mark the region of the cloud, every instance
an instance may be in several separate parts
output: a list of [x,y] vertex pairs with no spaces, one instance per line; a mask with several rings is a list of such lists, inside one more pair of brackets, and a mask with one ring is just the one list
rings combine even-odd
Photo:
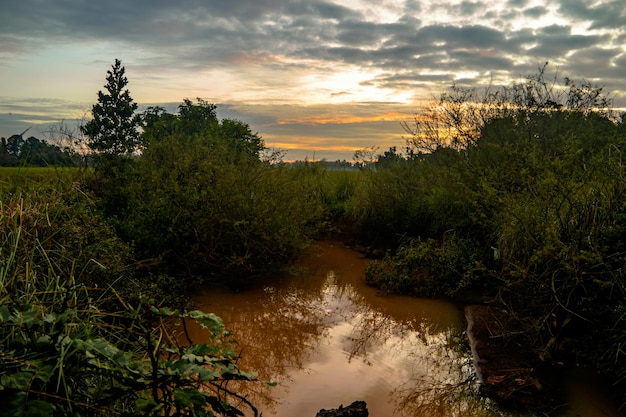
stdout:
[[[500,59],[460,63],[463,67],[479,71],[498,70],[514,61],[519,62],[522,56],[531,61],[538,56],[557,60],[572,51],[608,40],[607,36],[572,34],[572,26],[553,25],[534,31],[533,48],[523,48],[518,35],[525,32],[493,25],[485,16],[501,17],[507,14],[523,14],[526,19],[537,19],[549,13],[545,5],[532,5],[527,1],[508,1],[509,8],[495,8],[489,3],[477,1],[463,1],[454,7],[447,3],[389,2],[400,15],[391,23],[370,18],[371,13],[348,7],[345,3],[317,0],[309,1],[259,0],[252,2],[238,0],[225,2],[216,0],[203,2],[184,0],[180,2],[152,1],[147,0],[98,2],[59,0],[49,4],[24,0],[7,4],[0,20],[0,37],[11,41],[2,43],[1,56],[20,54],[30,50],[39,38],[39,47],[62,42],[117,42],[142,53],[133,63],[139,69],[153,69],[158,66],[173,67],[191,72],[230,67],[255,61],[281,68],[298,65],[298,61],[318,61],[311,64],[320,67],[337,62],[349,65],[405,70],[425,55],[433,57],[440,49],[453,58],[467,53],[488,51]],[[606,2],[591,8],[580,0],[557,3],[559,13],[576,21],[591,21],[590,28],[620,28],[626,18],[619,1]],[[441,22],[423,22],[421,17],[442,16]],[[461,24],[454,19],[476,17],[468,20],[482,23]],[[367,10],[376,10],[375,2],[370,2]],[[449,63],[443,66],[454,71],[454,66]],[[432,61],[440,69],[442,61]],[[427,9],[428,14],[415,12]]]
[[558,25],[553,25],[548,27],[538,30],[536,34],[536,38],[538,42],[537,46],[529,49],[528,53],[534,56],[551,57],[558,59],[567,55],[571,52],[583,49],[601,43],[606,43],[609,37],[605,35],[578,35],[572,34],[570,28]]
[[[506,83],[535,72],[539,63],[549,61],[559,67],[559,74],[595,80],[616,92],[616,102],[626,102],[623,83],[626,36],[626,10],[622,0],[508,0],[501,3],[483,0],[228,0],[133,0],[112,0],[105,2],[82,0],[24,0],[4,2],[0,19],[0,92],[10,98],[27,96],[15,87],[15,79],[28,69],[40,80],[44,71],[50,72],[49,61],[60,55],[54,66],[73,73],[89,68],[93,73],[102,72],[102,78],[90,78],[79,86],[84,91],[95,81],[93,95],[103,85],[104,73],[115,58],[121,58],[128,71],[131,92],[146,102],[170,102],[198,96],[226,104],[225,112],[235,112],[243,121],[249,118],[272,135],[287,132],[287,126],[269,123],[276,115],[255,111],[255,106],[273,105],[285,112],[306,112],[321,100],[346,103],[371,101],[393,107],[418,97],[424,99],[450,85],[484,85],[495,81]],[[54,118],[66,117],[72,98],[52,96],[67,102],[43,105],[35,88],[28,88],[28,97],[34,101],[13,109],[13,114],[30,112]],[[37,89],[62,82],[58,76]],[[0,113],[8,114],[7,106],[19,104],[7,100]],[[383,114],[390,110],[377,105],[373,107]],[[321,130],[330,134],[328,125]],[[358,131],[357,122],[350,125]]]
[[549,13],[546,7],[542,6],[534,6],[536,7],[531,7],[523,10],[523,15],[527,18],[534,19],[538,19],[543,16]]
[[622,0],[599,1],[592,5],[582,0],[559,0],[559,12],[578,21],[589,22],[589,29],[606,29],[613,30],[616,28],[624,28],[626,25],[626,9]]

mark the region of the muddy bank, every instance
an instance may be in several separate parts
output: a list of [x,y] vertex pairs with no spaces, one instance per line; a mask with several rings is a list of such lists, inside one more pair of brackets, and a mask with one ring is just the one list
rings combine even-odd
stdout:
[[473,357],[477,378],[482,392],[506,408],[534,410],[545,412],[558,406],[563,395],[559,390],[554,382],[555,378],[554,369],[549,369],[542,363],[529,350],[505,337],[510,331],[505,314],[494,308],[482,305],[471,305],[465,307],[464,312],[467,325],[467,335]]

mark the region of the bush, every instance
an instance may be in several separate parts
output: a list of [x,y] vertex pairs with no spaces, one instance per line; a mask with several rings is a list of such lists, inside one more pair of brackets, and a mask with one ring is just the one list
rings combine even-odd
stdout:
[[235,161],[224,159],[223,153],[227,151],[201,137],[188,138],[184,147],[176,136],[150,144],[139,162],[139,177],[129,188],[130,199],[127,211],[117,217],[120,221],[118,229],[137,245],[138,255],[144,258],[161,258],[170,273],[209,276],[248,275],[262,273],[286,262],[308,243],[322,210],[317,200],[308,198],[306,193],[287,170],[264,163],[244,153]]
[[[218,316],[195,311],[181,313],[166,308],[138,293],[128,298],[121,295],[128,291],[128,270],[124,260],[127,248],[111,234],[111,229],[91,214],[80,193],[39,192],[4,199],[0,212],[0,388],[0,400],[4,416],[66,416],[77,415],[112,416],[213,416],[238,416],[242,413],[227,403],[233,394],[221,383],[234,379],[250,381],[255,377],[238,369],[231,339]],[[195,345],[172,332],[177,320],[185,330],[187,321],[196,321],[209,332],[208,343]]]
[[440,296],[453,297],[478,285],[482,286],[486,285],[487,270],[480,260],[484,258],[473,241],[459,237],[451,231],[442,242],[431,240],[412,240],[408,243],[401,246],[393,256],[387,254],[383,260],[374,260],[367,265],[365,276],[366,282],[389,292],[413,294],[423,296]]
[[[133,281],[133,272],[130,265],[133,261],[131,248],[119,239],[112,228],[101,218],[92,199],[80,189],[77,178],[60,178],[55,182],[47,178],[31,184],[28,189],[19,189],[14,192],[6,191],[1,194],[0,211],[0,256],[7,257],[10,247],[17,259],[31,259],[30,268],[47,268],[48,259],[42,258],[44,255],[54,260],[54,267],[65,274],[74,276],[79,283],[104,288],[117,281],[119,285],[127,285]],[[11,236],[19,230],[19,238],[13,242]],[[42,249],[33,252],[34,247]],[[45,269],[37,272],[45,273]]]

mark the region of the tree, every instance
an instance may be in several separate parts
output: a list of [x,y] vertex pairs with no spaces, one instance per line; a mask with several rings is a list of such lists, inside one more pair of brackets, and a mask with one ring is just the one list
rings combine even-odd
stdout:
[[9,137],[6,143],[6,147],[7,153],[16,157],[20,156],[22,145],[23,147],[24,141],[22,135],[16,135]]
[[404,160],[403,156],[397,152],[397,147],[393,146],[386,151],[382,154],[379,154],[376,163],[377,168],[388,167],[401,161]]
[[379,147],[375,146],[372,146],[368,148],[359,149],[354,152],[353,158],[355,165],[361,169],[372,169],[377,159],[377,154]]
[[196,138],[200,138],[216,152],[220,153],[221,158],[229,158],[235,160],[249,156],[254,160],[259,160],[262,152],[266,149],[263,139],[257,134],[252,132],[248,124],[237,120],[227,119],[219,120],[216,113],[216,105],[197,97],[197,104],[186,98],[180,106],[178,114],[174,115],[167,113],[162,107],[149,107],[143,115],[143,142],[147,148],[157,142],[161,142],[167,139],[173,139],[179,142],[184,141],[189,142]]
[[523,81],[507,86],[495,87],[491,86],[483,90],[454,86],[443,92],[438,100],[432,103],[420,114],[416,115],[412,122],[403,122],[402,126],[409,135],[406,139],[407,151],[410,155],[418,155],[432,152],[441,147],[448,147],[459,150],[475,144],[482,135],[483,129],[494,119],[509,118],[525,125],[536,115],[548,115],[559,113],[587,115],[592,114],[599,115],[614,122],[616,118],[611,108],[613,103],[601,87],[584,80],[578,83],[565,76],[561,85],[556,74],[553,79],[547,77],[548,62],[538,68],[538,73],[529,76]]
[[151,258],[158,255],[172,272],[178,274],[184,271],[200,276],[215,276],[243,277],[290,259],[308,240],[311,225],[315,224],[319,215],[319,207],[315,199],[301,199],[305,193],[300,182],[291,181],[290,174],[262,161],[260,153],[265,149],[262,138],[250,130],[248,124],[235,120],[217,118],[216,106],[201,99],[195,102],[185,98],[177,114],[170,114],[160,107],[150,107],[143,115],[143,135],[145,147],[137,162],[138,176],[132,185],[131,198],[126,206],[115,204],[115,216],[126,223],[120,228],[128,233],[127,238],[133,242],[140,257]]
[[92,111],[93,119],[81,127],[81,132],[88,137],[88,145],[91,150],[101,153],[113,155],[130,155],[139,148],[141,143],[138,128],[141,120],[139,115],[134,113],[138,107],[131,97],[129,90],[125,88],[128,83],[125,73],[125,68],[121,65],[121,61],[117,59],[111,69],[107,74],[106,92],[98,91],[98,103],[93,106]]

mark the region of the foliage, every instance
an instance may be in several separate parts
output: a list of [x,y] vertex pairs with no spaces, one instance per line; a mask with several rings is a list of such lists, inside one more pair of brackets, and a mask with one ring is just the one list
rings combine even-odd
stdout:
[[[112,229],[98,216],[93,200],[78,188],[83,171],[60,172],[47,169],[43,170],[44,177],[37,180],[35,175],[41,171],[32,169],[28,171],[23,170],[16,174],[11,187],[0,189],[0,213],[2,217],[0,239],[6,242],[5,248],[12,248],[17,259],[31,259],[31,271],[36,265],[47,267],[47,260],[39,257],[43,254],[54,258],[56,268],[85,278],[84,284],[106,286],[126,275],[125,279],[130,281],[132,274],[127,265],[133,261],[130,248],[120,240]],[[20,226],[20,239],[11,247],[8,242],[14,228]],[[5,250],[0,249],[0,255],[4,257],[8,256]],[[42,251],[32,252],[34,246],[40,247]],[[25,182],[24,186],[16,186],[21,182]],[[25,183],[28,178],[32,183]]]
[[360,224],[365,236],[369,235],[369,239],[383,245],[395,243],[403,236],[439,236],[447,230],[452,229],[459,231],[476,231],[471,219],[476,213],[469,191],[462,180],[462,173],[454,166],[460,161],[460,155],[457,151],[447,148],[439,148],[435,152],[423,155],[419,158],[399,159],[388,165],[380,165],[376,172],[371,172],[355,191],[354,196],[348,204],[347,215],[354,221]]
[[151,107],[143,115],[144,125],[143,140],[148,145],[174,137],[180,139],[180,145],[184,145],[186,141],[201,136],[208,146],[215,146],[215,152],[221,152],[222,158],[234,161],[241,155],[250,156],[258,160],[265,147],[262,138],[257,134],[252,133],[248,124],[235,120],[228,119],[218,120],[215,105],[199,98],[196,104],[186,98],[179,107],[179,113],[175,115],[166,113],[164,109],[159,107]]
[[406,140],[407,150],[410,155],[419,155],[432,152],[441,147],[449,147],[459,150],[474,144],[481,135],[483,127],[495,119],[510,118],[522,120],[535,115],[566,111],[586,116],[592,113],[611,120],[616,119],[611,109],[612,102],[600,87],[585,81],[578,83],[566,77],[563,80],[563,85],[559,84],[557,74],[552,80],[547,77],[548,62],[539,67],[537,74],[529,75],[524,82],[516,82],[511,85],[498,88],[490,87],[481,92],[475,88],[464,88],[453,86],[442,93],[438,101],[434,102],[423,112],[416,115],[412,123],[402,123],[409,136]]
[[[99,104],[94,106],[94,117],[83,130],[91,139],[90,146],[99,153],[95,173],[83,180],[83,186],[96,196],[98,207],[122,239],[134,248],[135,254],[150,273],[159,276],[159,286],[172,282],[166,276],[174,274],[180,278],[177,287],[189,287],[199,275],[204,280],[219,277],[243,280],[278,266],[291,259],[307,244],[321,215],[321,207],[318,200],[306,196],[295,178],[280,165],[260,160],[266,149],[261,137],[251,131],[249,125],[238,120],[218,119],[215,105],[198,98],[196,103],[186,98],[174,115],[159,107],[148,108],[141,117],[142,132],[138,140],[135,136],[137,121],[133,113],[136,108],[127,91],[121,92],[127,83],[121,63],[117,60],[112,71],[108,72],[108,94],[99,93]],[[131,157],[127,156],[141,143],[141,152]]]
[[199,99],[197,105],[186,99],[175,116],[157,108],[149,109],[144,115],[145,128],[143,136],[146,147],[137,159],[126,158],[106,172],[100,171],[89,185],[99,198],[108,220],[127,242],[133,242],[138,256],[145,260],[151,259],[168,273],[190,277],[201,276],[205,279],[229,276],[231,280],[243,280],[283,264],[294,256],[308,243],[320,214],[320,206],[316,199],[306,199],[298,179],[280,165],[274,165],[259,160],[264,146],[262,139],[251,132],[247,124],[232,120],[218,120],[214,106]]
[[364,169],[366,170],[373,169],[375,165],[377,157],[377,152],[379,148],[376,146],[370,146],[372,147],[356,150],[353,155],[354,165],[360,169]]
[[138,107],[131,97],[129,90],[125,89],[128,81],[125,75],[125,68],[121,65],[121,61],[116,59],[112,69],[107,72],[107,82],[105,86],[106,92],[98,91],[98,103],[92,106],[92,118],[81,128],[81,132],[88,137],[88,145],[91,150],[103,154],[106,158],[122,155],[130,155],[140,148],[140,135],[138,129],[141,121],[139,115],[134,113]]
[[[106,234],[107,227],[71,197],[73,188],[60,183],[48,189],[31,190],[25,195],[3,195],[0,211],[0,311],[0,398],[5,416],[107,415],[202,416],[234,416],[243,414],[228,402],[233,399],[239,404],[247,402],[221,384],[234,379],[249,381],[255,377],[238,369],[230,337],[219,318],[211,314],[196,311],[180,312],[163,307],[143,294],[151,293],[149,286],[131,290],[123,282],[129,279],[128,272],[115,266],[116,258],[121,256],[115,237]],[[174,332],[178,321],[184,330],[191,320],[208,330],[208,342],[195,345]],[[107,269],[109,273],[98,278],[97,269]],[[121,297],[136,292],[136,297]],[[81,200],[82,193],[75,194]]]
[[329,162],[324,161],[316,162],[305,161],[288,167],[284,166],[283,170],[300,189],[302,198],[307,199],[321,205],[317,210],[323,210],[327,226],[333,227],[332,223],[341,222],[346,211],[346,206],[351,199],[365,176],[363,172],[358,171],[345,161]]
[[387,254],[383,259],[371,261],[366,268],[365,277],[367,283],[392,293],[402,293],[423,296],[454,297],[478,285],[485,285],[480,279],[486,274],[486,269],[482,263],[482,255],[472,240],[459,238],[453,233],[440,242],[430,239],[423,241],[418,239],[402,244],[393,255]]
[[79,180],[84,171],[74,167],[21,167],[0,167],[0,193],[6,193],[10,195],[20,192],[32,190],[50,189],[59,186],[64,190],[67,185]]
[[[624,228],[626,202],[623,152],[626,142],[625,126],[614,115],[602,88],[566,79],[562,85],[546,80],[544,66],[536,76],[529,77],[526,82],[479,95],[477,90],[453,87],[423,115],[418,115],[407,140],[408,151],[404,158],[371,172],[366,185],[359,188],[349,205],[349,214],[364,227],[390,238],[421,238],[416,245],[401,246],[394,255],[371,264],[367,278],[390,291],[416,292],[431,295],[462,295],[466,289],[478,288],[509,314],[511,328],[522,329],[514,336],[517,342],[546,362],[573,360],[607,371],[621,379],[626,378],[626,369],[622,364],[626,322],[623,313],[626,298]],[[451,233],[457,242],[449,246]]]

